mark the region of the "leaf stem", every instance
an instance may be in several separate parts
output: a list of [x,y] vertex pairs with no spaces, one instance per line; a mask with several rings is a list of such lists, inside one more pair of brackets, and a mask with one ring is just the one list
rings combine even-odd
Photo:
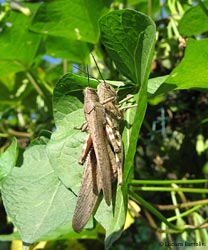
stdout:
[[190,179],[188,180],[133,180],[128,184],[131,185],[146,185],[144,184],[149,185],[147,184],[155,185],[159,185],[176,184],[195,184],[204,183],[208,183],[208,179]]
[[182,188],[166,187],[157,187],[151,186],[153,187],[134,187],[133,190],[146,191],[150,191],[167,192],[174,191],[179,192],[179,191],[183,192],[194,193],[208,193],[208,190],[207,189],[197,188]]
[[44,93],[43,92],[40,87],[39,87],[37,83],[33,77],[30,73],[30,72],[27,71],[26,74],[31,83],[37,92],[40,96],[44,96],[45,97]]

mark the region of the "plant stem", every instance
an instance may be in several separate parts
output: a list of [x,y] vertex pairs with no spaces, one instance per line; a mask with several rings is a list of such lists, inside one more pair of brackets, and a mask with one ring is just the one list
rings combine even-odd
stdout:
[[208,193],[208,190],[207,189],[199,188],[180,188],[164,187],[157,187],[151,186],[153,187],[134,187],[133,190],[147,191],[151,191],[166,192],[174,191],[178,192],[179,191],[183,192],[196,193]]
[[192,179],[188,180],[133,180],[128,184],[131,185],[145,185],[143,184],[159,185],[176,184],[190,184],[207,183],[208,181],[208,179]]

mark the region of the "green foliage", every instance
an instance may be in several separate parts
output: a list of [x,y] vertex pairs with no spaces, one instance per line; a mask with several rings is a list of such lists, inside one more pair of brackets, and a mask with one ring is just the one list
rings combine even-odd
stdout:
[[[3,19],[1,25],[3,26],[2,29],[3,35],[0,41],[0,58],[1,62],[0,73],[1,77],[4,77],[16,72],[23,71],[30,68],[32,64],[33,64],[41,42],[41,36],[27,31],[31,20],[28,16],[23,15],[17,12],[12,11],[7,14],[8,16],[7,18]],[[31,7],[34,12],[37,10],[38,5],[32,5]],[[4,83],[11,88],[10,81]]]
[[204,2],[199,1],[199,4],[195,6],[190,8],[184,15],[180,22],[179,26],[179,30],[182,36],[186,36],[190,37],[194,35],[197,35],[202,33],[207,32],[208,27],[207,20],[208,13],[207,10],[208,5],[208,1],[202,1]]
[[[186,52],[183,59],[179,65],[171,72],[167,79],[162,79],[163,83],[162,83],[154,94],[159,95],[157,94],[165,93],[170,90],[175,89],[190,89],[195,88],[207,90],[208,72],[208,52],[207,54],[208,48],[208,39],[199,40],[199,41],[189,39],[187,45]],[[157,86],[154,81],[154,86],[157,87]]]
[[22,240],[27,243],[31,243],[42,237],[46,233],[55,229],[64,223],[69,220],[70,215],[72,212],[69,208],[73,202],[74,196],[57,178],[51,166],[45,150],[45,145],[39,145],[28,148],[24,154],[24,162],[20,169],[15,167],[11,173],[3,180],[1,184],[2,198],[8,214],[11,217],[14,224],[18,229]]
[[136,85],[141,86],[146,80],[149,74],[151,61],[149,59],[153,50],[154,43],[155,37],[155,26],[151,19],[149,19],[147,15],[130,10],[122,10],[118,11],[112,12],[101,18],[100,22],[101,32],[101,37],[102,41],[110,55],[113,59],[119,71]]
[[[66,244],[48,243],[44,249],[59,247],[69,249],[72,244],[82,248],[75,240],[85,238],[100,241],[105,236],[105,249],[110,249],[112,245],[121,235],[125,223],[130,225],[127,214],[131,214],[133,222],[138,214],[132,215],[136,210],[128,206],[129,198],[134,200],[145,213],[146,219],[151,226],[147,229],[141,220],[136,220],[134,231],[140,228],[139,236],[132,236],[134,243],[128,249],[149,249],[143,247],[149,239],[140,232],[147,232],[155,235],[149,245],[156,249],[159,245],[158,241],[171,242],[183,240],[191,241],[187,234],[187,229],[191,231],[191,236],[196,241],[208,242],[206,229],[201,229],[206,222],[207,212],[201,208],[206,205],[205,194],[207,156],[206,151],[207,139],[207,112],[199,108],[195,117],[197,124],[185,124],[181,121],[172,126],[165,116],[160,122],[166,124],[166,132],[160,135],[151,125],[158,116],[157,109],[165,109],[174,116],[186,109],[195,109],[185,100],[180,100],[180,93],[172,90],[190,90],[195,89],[207,92],[207,50],[207,1],[199,3],[191,8],[182,1],[166,1],[164,7],[167,15],[160,20],[156,18],[160,14],[159,3],[152,3],[152,14],[146,1],[107,1],[81,0],[77,1],[59,0],[45,1],[40,2],[25,1],[18,2],[15,12],[10,2],[1,5],[0,26],[1,37],[0,46],[0,146],[5,149],[15,134],[17,138],[0,157],[0,179],[2,198],[7,214],[19,232],[8,235],[0,235],[2,241],[20,239],[26,243],[31,243],[42,240],[51,240],[74,239]],[[83,231],[79,235],[72,231],[71,222],[82,177],[83,168],[78,163],[85,135],[75,128],[81,126],[84,121],[82,90],[87,86],[96,87],[99,82],[82,74],[86,63],[90,63],[89,74],[95,76],[95,65],[91,62],[90,53],[92,49],[104,77],[114,86],[119,86],[118,95],[120,99],[131,93],[137,106],[124,112],[124,120],[121,125],[125,156],[124,169],[124,182],[122,186],[115,186],[115,202],[109,207],[102,201],[94,217],[100,225],[94,228],[94,223],[90,220]],[[193,36],[186,43],[185,55],[178,45],[179,33],[185,36]],[[49,63],[43,55],[55,57],[62,59],[59,63]],[[170,208],[165,213],[159,210],[162,202]],[[151,227],[165,230],[161,234],[151,231]],[[201,105],[202,101],[199,96],[196,102]],[[114,249],[122,249],[118,242]],[[199,148],[199,139],[204,146]],[[17,142],[20,148],[18,156]],[[195,164],[196,157],[199,168]]]
[[62,0],[56,1],[57,0],[53,0],[44,3],[46,4],[41,5],[38,11],[32,21],[31,29],[39,33],[55,36],[68,38],[71,40],[81,40],[86,42],[95,43],[98,41],[99,35],[99,29],[97,20],[106,12],[108,11],[108,8],[111,1],[97,1],[89,0],[91,1],[83,0],[79,0],[75,2]]

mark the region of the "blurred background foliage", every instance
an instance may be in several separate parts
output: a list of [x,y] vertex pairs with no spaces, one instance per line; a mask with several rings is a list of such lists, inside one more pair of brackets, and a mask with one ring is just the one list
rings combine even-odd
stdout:
[[[90,55],[91,50],[105,79],[122,80],[122,76],[118,72],[104,47],[99,41],[98,19],[110,10],[129,8],[142,12],[148,15],[155,21],[157,29],[157,38],[150,78],[169,75],[181,62],[184,57],[187,40],[202,41],[208,47],[207,35],[208,31],[208,1],[177,0],[122,0],[84,1],[48,0],[6,1],[0,0],[0,11],[0,151],[3,152],[11,142],[13,136],[17,137],[19,148],[23,152],[30,142],[46,130],[54,131],[54,124],[52,113],[52,92],[57,81],[64,73],[71,72],[86,76],[85,69],[86,64],[90,65],[90,74],[99,79],[99,73]],[[202,47],[198,46],[187,54],[187,58],[183,66],[182,82],[187,83],[187,76],[192,75],[189,80],[200,84],[193,87],[182,86],[179,90],[169,91],[165,94],[149,96],[149,104],[140,134],[137,151],[135,158],[135,167],[134,178],[138,180],[145,180],[206,179],[208,174],[208,125],[208,100],[207,83],[208,55],[205,49],[202,62],[198,57]],[[162,249],[158,242],[163,241],[165,233],[166,242],[200,241],[208,244],[207,231],[197,230],[181,234],[172,234],[160,231],[165,228],[162,222],[155,218],[145,209],[140,208],[136,203],[130,201],[126,229],[121,237],[112,248],[117,250],[128,249]],[[189,202],[196,202],[207,203],[206,195],[202,193],[184,193],[158,192],[151,189],[151,192],[141,191],[140,195],[163,212],[166,217],[174,216],[177,202],[186,204],[189,209]],[[44,243],[36,249],[102,249],[102,231],[98,230],[97,240],[67,240]],[[194,227],[202,224],[206,226],[207,220],[207,204],[177,223],[190,224]],[[8,219],[1,202],[0,215],[0,234],[8,234],[12,232],[13,228]],[[0,249],[18,249],[18,241],[0,243]],[[207,184],[203,183],[196,186],[202,189],[207,188]],[[82,28],[82,35],[80,35],[77,25]],[[18,160],[20,166],[22,161],[21,154]],[[83,11],[83,3],[88,11]],[[165,249],[178,249],[173,246]]]

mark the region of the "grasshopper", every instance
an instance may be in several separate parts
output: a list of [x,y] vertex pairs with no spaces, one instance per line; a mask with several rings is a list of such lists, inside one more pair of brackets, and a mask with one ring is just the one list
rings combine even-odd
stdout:
[[[106,113],[106,108],[110,108],[111,105],[107,106],[107,101],[110,105],[110,101],[115,101],[115,95],[107,95],[104,91],[99,91],[100,97],[102,104],[100,102],[96,91],[88,86],[84,91],[84,110],[87,122],[82,127],[82,131],[87,131],[88,133],[82,154],[79,163],[82,164],[85,162],[85,166],[83,174],[82,182],[77,201],[72,223],[73,229],[77,232],[81,231],[84,226],[87,222],[91,214],[95,213],[101,199],[100,193],[102,189],[104,198],[107,204],[110,205],[112,194],[111,184],[117,177],[117,172],[118,166],[115,156],[115,151],[118,152],[116,144],[115,138],[111,140],[112,136],[106,136],[109,131],[108,127],[112,125],[109,119],[111,115]],[[113,104],[110,112],[118,112]],[[115,129],[118,127],[116,122],[113,127]],[[105,96],[107,99],[105,104],[104,100]],[[99,89],[101,90],[101,85]]]
[[97,91],[89,87],[84,90],[84,110],[86,119],[86,123],[82,127],[82,131],[86,131],[88,133],[84,147],[79,163],[81,164],[85,164],[82,181],[73,218],[73,227],[76,232],[80,232],[83,228],[91,215],[95,213],[102,198],[101,191],[102,189],[103,196],[107,204],[110,205],[112,194],[112,182],[118,179],[118,183],[122,184],[123,147],[120,133],[119,132],[119,122],[122,118],[122,114],[117,104],[117,92],[109,85],[105,82],[100,82],[97,88]]
[[[104,110],[103,109],[103,114],[105,121],[103,123],[105,131],[105,135],[107,136],[108,140],[112,147],[115,154],[117,168],[118,176],[118,182],[121,186],[122,182],[122,176],[123,154],[123,148],[122,143],[121,136],[119,132],[119,120],[121,120],[122,116],[121,112],[118,107],[117,104],[117,94],[113,87],[112,87],[108,84],[106,82],[102,82],[98,85],[97,90],[97,96],[98,94],[100,104],[103,106]],[[93,142],[92,138],[91,133],[88,133],[87,139],[84,148],[81,159],[79,161],[80,165],[84,163],[90,148],[92,146]],[[88,125],[88,121],[84,125],[81,131],[85,131],[89,132],[88,130],[88,126],[92,126],[93,125]],[[95,90],[90,89],[93,91],[95,96]],[[93,129],[96,129],[96,125],[95,125]],[[104,138],[100,138],[101,141]],[[102,116],[101,114],[100,117]]]
[[97,168],[101,179],[99,183],[99,190],[102,190],[104,198],[107,204],[110,205],[112,196],[111,183],[111,165],[107,147],[106,138],[105,140],[106,135],[105,132],[104,127],[106,123],[105,112],[104,107],[99,103],[99,99],[95,89],[88,87],[84,91],[84,110],[87,123],[88,131],[87,144],[86,150],[84,150],[81,157],[80,162],[84,162],[86,157],[88,154],[91,147],[93,146],[97,162]]
[[[97,88],[97,92],[99,99],[100,104],[102,104],[104,108],[104,113],[106,121],[105,127],[106,133],[107,138],[113,149],[117,162],[118,169],[122,170],[122,143],[121,136],[119,132],[119,123],[122,118],[122,114],[119,108],[118,109],[117,96],[117,92],[114,90],[115,89],[105,82],[101,82],[98,86]],[[88,152],[92,142],[88,142],[92,139],[89,134],[87,142],[84,147],[84,151],[85,153],[81,158],[79,162],[81,164],[83,164],[87,155],[86,156],[86,152]],[[122,182],[122,173],[120,170],[120,173],[118,177],[119,179],[118,181],[120,185]],[[87,123],[85,123],[82,127],[82,131],[87,131]]]
[[122,176],[123,154],[123,148],[121,136],[119,132],[119,122],[122,118],[122,116],[121,112],[118,107],[117,98],[117,93],[114,88],[105,82],[101,82],[98,86],[97,88],[97,92],[99,99],[100,103],[104,106],[105,110],[105,114],[107,123],[105,127],[106,131],[106,134],[115,154],[117,168],[118,178],[118,182],[121,186],[122,182]]

